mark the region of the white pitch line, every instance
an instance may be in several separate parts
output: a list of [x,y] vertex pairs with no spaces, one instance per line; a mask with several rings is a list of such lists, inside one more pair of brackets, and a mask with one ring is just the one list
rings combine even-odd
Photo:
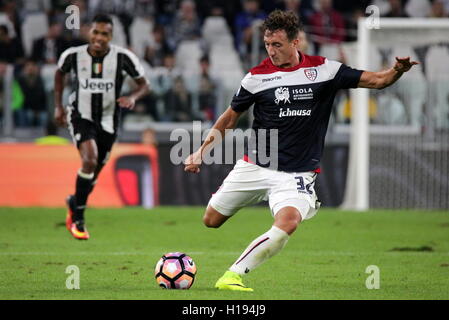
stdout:
[[[63,253],[53,252],[0,252],[0,256],[17,255],[39,255],[46,256],[44,255],[52,256],[79,255],[84,255],[107,256],[111,256],[118,255],[116,256],[125,255],[141,255],[145,256],[154,255],[161,255],[161,252],[67,252]],[[190,252],[186,254],[193,255],[198,255],[207,254],[204,252]],[[239,254],[236,252],[234,253],[219,253],[222,254]],[[174,252],[176,251],[171,251]]]
[[[161,255],[161,251],[157,252],[67,252],[63,253],[53,252],[0,252],[0,256],[18,256],[22,255],[27,256],[27,255],[46,256],[67,256],[65,255],[74,256],[82,255],[91,256],[89,255],[98,256],[112,256],[133,255],[140,256]],[[313,252],[309,251],[300,251],[297,257],[306,256],[343,256],[388,255],[440,255],[444,256],[449,255],[449,252],[409,252],[405,251],[371,252],[346,252],[324,251]],[[211,256],[236,255],[242,254],[239,252],[216,252],[212,253],[208,252],[194,252],[187,252],[188,255],[202,255],[207,254]]]

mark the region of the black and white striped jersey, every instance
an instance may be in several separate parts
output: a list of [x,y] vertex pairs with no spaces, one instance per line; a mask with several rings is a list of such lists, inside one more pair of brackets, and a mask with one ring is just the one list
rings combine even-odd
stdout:
[[119,97],[124,78],[128,75],[135,79],[144,77],[144,70],[136,55],[124,48],[110,44],[110,49],[106,55],[102,57],[94,57],[87,51],[88,45],[81,45],[83,46],[72,47],[63,52],[60,57],[58,63],[58,69],[64,73],[72,72],[74,80],[73,92],[69,96],[69,106],[72,116],[78,116],[84,119],[91,121],[100,126],[104,131],[115,134],[117,130],[119,121],[120,109],[116,101]]
[[[231,104],[232,109],[238,112],[244,112],[254,103],[254,117],[253,128],[255,132],[274,129],[278,135],[278,140],[277,150],[274,150],[278,160],[278,171],[299,172],[317,170],[320,164],[326,133],[334,99],[338,90],[357,87],[363,71],[351,68],[339,62],[330,60],[319,56],[310,56],[300,53],[301,60],[297,66],[285,69],[274,66],[268,57],[261,64],[251,69],[241,82],[240,89],[234,97]],[[251,140],[245,157],[263,167],[268,166],[260,161],[258,152],[260,145],[265,145],[269,154],[273,155],[269,149],[270,144],[268,135],[260,142],[258,134]]]

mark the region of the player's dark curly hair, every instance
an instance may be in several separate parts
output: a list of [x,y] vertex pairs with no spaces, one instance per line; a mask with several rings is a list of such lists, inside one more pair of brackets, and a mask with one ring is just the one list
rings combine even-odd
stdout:
[[92,22],[101,23],[105,23],[113,25],[113,21],[112,19],[109,15],[101,13],[100,13],[96,15],[95,16],[92,21]]
[[271,12],[262,25],[262,32],[268,31],[273,32],[279,30],[283,30],[286,32],[288,40],[291,41],[297,38],[299,31],[304,29],[301,21],[297,15],[293,12],[289,11],[273,10],[275,11]]

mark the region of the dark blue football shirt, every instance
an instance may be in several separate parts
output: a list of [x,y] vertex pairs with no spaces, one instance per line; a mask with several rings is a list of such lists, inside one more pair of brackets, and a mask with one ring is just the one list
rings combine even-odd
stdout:
[[[254,103],[254,118],[253,127],[254,133],[245,152],[248,159],[263,167],[271,166],[265,160],[265,156],[273,157],[276,150],[269,149],[270,143],[269,134],[258,134],[260,130],[268,133],[271,128],[277,130],[278,147],[277,152],[277,170],[289,172],[300,172],[318,170],[320,163],[326,133],[335,95],[339,89],[356,88],[359,82],[363,71],[350,68],[342,63],[319,56],[310,56],[300,53],[300,63],[296,66],[289,68],[279,68],[273,65],[269,58],[265,59],[261,64],[251,69],[241,82],[241,86],[231,102],[231,108],[239,113],[245,111]],[[260,157],[261,142],[268,148],[262,162]]]

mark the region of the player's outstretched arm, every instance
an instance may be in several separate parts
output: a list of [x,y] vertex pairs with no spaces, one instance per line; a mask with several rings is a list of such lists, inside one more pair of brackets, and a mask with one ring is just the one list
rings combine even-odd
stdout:
[[57,125],[60,126],[65,126],[67,125],[66,118],[66,113],[63,106],[62,102],[62,98],[64,87],[65,74],[61,71],[58,69],[55,74],[54,97],[55,108],[54,119]]
[[227,129],[233,129],[236,125],[239,118],[242,113],[234,111],[230,106],[217,120],[214,125],[212,129],[199,149],[184,160],[185,167],[184,171],[189,172],[196,173],[200,173],[200,166],[202,162],[202,156],[204,152],[210,148],[212,148],[215,143],[215,136],[217,132],[224,138],[226,128]]
[[364,88],[379,89],[383,89],[391,85],[397,81],[401,77],[404,72],[408,72],[413,66],[419,64],[418,62],[414,61],[410,61],[410,57],[400,58],[396,56],[396,62],[394,66],[390,69],[378,72],[374,72],[364,71],[361,76],[358,87]]
[[133,80],[136,82],[137,86],[136,90],[132,92],[129,96],[123,96],[118,98],[117,101],[120,107],[129,109],[133,109],[136,101],[149,93],[150,91],[148,83],[144,77],[143,77]]

